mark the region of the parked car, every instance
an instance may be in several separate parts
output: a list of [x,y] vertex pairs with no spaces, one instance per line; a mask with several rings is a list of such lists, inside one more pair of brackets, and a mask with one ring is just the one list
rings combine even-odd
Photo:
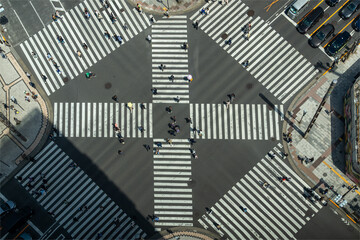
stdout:
[[350,0],[340,11],[339,13],[340,15],[343,19],[347,19],[351,17],[360,7],[360,0]]
[[309,40],[309,44],[314,48],[316,48],[320,46],[326,39],[334,33],[335,27],[331,24],[327,24],[325,25],[324,25],[318,30],[313,34]]
[[307,16],[303,18],[301,22],[297,25],[297,30],[302,34],[306,33],[309,29],[315,25],[323,16],[324,15],[324,11],[321,7],[317,7],[316,9],[307,14]]
[[354,20],[352,23],[352,27],[353,27],[355,31],[359,32],[360,30],[360,13]]
[[345,31],[336,36],[325,48],[325,52],[330,56],[333,56],[338,53],[341,49],[345,47],[348,42],[351,38],[351,36],[349,32]]
[[16,207],[16,204],[12,201],[9,200],[0,205],[0,216],[4,215],[5,214],[13,209],[17,208]]
[[330,7],[334,7],[339,1],[340,0],[325,0],[325,1]]

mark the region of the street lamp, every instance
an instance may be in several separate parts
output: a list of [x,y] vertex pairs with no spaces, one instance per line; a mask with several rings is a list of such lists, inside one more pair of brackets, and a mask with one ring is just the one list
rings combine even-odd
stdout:
[[300,118],[299,124],[301,124],[301,122],[304,116],[306,115],[307,111],[305,110],[303,110],[303,115],[301,116],[301,120]]

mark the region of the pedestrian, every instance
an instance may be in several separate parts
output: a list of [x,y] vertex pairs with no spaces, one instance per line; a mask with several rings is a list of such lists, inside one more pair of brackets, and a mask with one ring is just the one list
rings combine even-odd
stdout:
[[25,101],[26,101],[30,102],[30,98],[27,96],[25,96]]
[[8,107],[8,105],[4,103],[3,104],[4,108],[7,109]]
[[34,188],[34,187],[31,183],[27,183],[26,185],[29,189],[29,190]]
[[231,45],[232,41],[232,38],[230,38],[224,43],[230,45]]
[[96,12],[94,12],[99,21],[103,19],[102,15],[96,10],[94,11]]
[[166,65],[162,64],[161,64],[159,68],[160,68],[161,72],[162,70],[163,72],[166,67]]
[[151,35],[147,35],[146,39],[150,44],[152,39],[151,36]]
[[141,103],[140,106],[141,109],[144,110],[147,108],[145,106],[144,103]]
[[77,55],[81,58],[82,57],[82,53],[78,50],[77,51]]
[[151,148],[150,145],[146,144],[145,145],[145,148],[148,152]]
[[173,140],[169,138],[166,139],[167,143],[170,143],[168,144],[172,146],[173,144]]
[[57,65],[58,64],[54,61],[53,60],[53,64],[56,69],[59,69],[60,67],[61,66]]
[[129,103],[128,101],[127,106],[130,111],[130,113],[132,113],[134,108],[133,109],[133,105],[130,101]]
[[235,97],[235,94],[233,93],[231,94],[229,94],[229,98],[232,103]]
[[198,132],[196,128],[194,127],[192,130],[194,135],[196,135],[197,131]]
[[143,133],[145,130],[143,126],[140,126],[138,127],[141,133]]
[[48,61],[52,61],[53,59],[50,53],[48,51],[47,56]]
[[131,221],[131,227],[133,228],[135,226],[135,222],[133,221]]
[[112,98],[112,100],[116,101],[117,102],[118,102],[118,98],[117,95],[114,95]]
[[108,39],[110,39],[110,33],[106,30],[105,29],[104,36]]
[[193,24],[194,28],[197,30],[198,30],[199,24],[197,19]]
[[172,106],[168,106],[170,107],[167,107],[168,114],[171,114],[172,112]]
[[122,153],[122,150],[118,150],[118,155],[122,155],[123,151]]
[[102,211],[104,210],[104,206],[100,206],[99,208],[101,212]]
[[84,42],[83,44],[82,42],[82,47],[86,50],[88,50],[88,45]]
[[110,2],[109,4],[108,0],[105,0],[105,8],[109,8],[110,6]]
[[198,134],[201,138],[202,134],[202,130],[200,128],[198,131]]
[[184,50],[187,50],[189,47],[188,43],[186,42],[184,42],[183,45]]
[[24,179],[20,176],[16,176],[16,178],[18,181],[22,181]]
[[76,218],[75,216],[73,219],[74,222],[77,222],[78,220],[77,216]]
[[30,79],[31,78],[31,74],[27,72],[25,72],[26,76]]
[[55,14],[56,17],[58,18],[62,18],[62,17],[59,12],[60,11],[56,11]]
[[62,73],[60,69],[57,69],[56,71],[59,75],[62,74]]
[[205,10],[205,15],[208,15],[209,13],[209,8],[208,6]]
[[229,109],[230,104],[230,100],[227,100],[226,103],[226,108]]
[[157,95],[158,91],[157,93],[157,88],[152,88],[151,90],[154,95]]
[[203,7],[200,11],[201,15],[206,15],[205,7],[204,9]]
[[17,99],[13,96],[12,95],[10,99],[13,103],[17,104]]
[[142,8],[140,4],[138,2],[136,7],[139,13],[142,13]]
[[248,67],[249,63],[249,61],[247,60],[243,62],[242,64],[246,69]]
[[180,101],[180,97],[178,95],[175,99],[174,97],[175,102],[179,103]]
[[54,217],[56,215],[52,212],[49,211],[47,212],[50,216]]
[[65,199],[63,202],[63,204],[67,205],[67,204],[71,203],[67,200],[69,199]]
[[174,75],[172,75],[168,78],[173,82],[175,78]]
[[226,6],[228,4],[228,0],[224,0]]
[[41,75],[41,76],[45,83],[47,82],[47,77],[45,75]]
[[38,58],[38,56],[35,52],[30,53],[32,54],[33,58],[36,58],[34,59]]
[[34,177],[28,177],[29,182],[33,182],[34,181]]
[[159,148],[155,149],[155,155],[159,155],[159,149],[157,149]]
[[69,167],[73,168],[74,169],[78,167],[78,165],[74,162],[70,164]]
[[176,122],[176,116],[174,116],[170,117],[171,121],[172,119],[175,124]]
[[57,20],[56,16],[53,14],[52,15],[52,20],[56,22]]
[[192,119],[190,117],[186,117],[188,118],[185,118],[187,124],[188,123],[192,124]]
[[113,123],[114,131],[119,132],[120,132],[120,128],[118,127],[117,123]]
[[155,23],[155,20],[153,16],[151,14],[150,21],[151,23]]

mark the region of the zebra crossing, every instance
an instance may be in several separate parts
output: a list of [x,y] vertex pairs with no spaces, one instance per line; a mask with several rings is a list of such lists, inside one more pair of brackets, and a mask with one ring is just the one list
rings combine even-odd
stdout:
[[[50,24],[27,40],[20,44],[21,49],[38,79],[42,79],[43,74],[47,77],[47,81],[40,81],[47,95],[53,93],[65,84],[64,82],[72,79],[102,59],[152,24],[149,18],[145,13],[138,13],[135,8],[130,9],[124,0],[111,0],[109,8],[104,8],[98,0],[85,0],[74,8],[64,14],[62,18]],[[108,30],[110,34],[115,34],[119,35],[124,39],[122,44],[112,39],[105,38],[104,34],[104,30]],[[86,7],[92,16],[90,19],[85,19],[83,11]],[[116,16],[117,20],[114,24],[110,19],[110,11]],[[63,36],[65,44],[58,43],[57,39],[57,35]],[[98,20],[94,12],[98,11],[104,19]],[[83,49],[82,43],[89,45],[87,50]],[[49,52],[53,60],[51,62],[47,55]],[[82,54],[82,58],[77,55],[78,49]],[[57,68],[61,70],[61,74],[57,73]],[[38,54],[34,58],[33,53]]]
[[[318,201],[313,203],[303,197],[305,187],[310,188],[292,169],[283,162],[283,156],[281,150],[282,146],[280,143],[270,152],[274,157],[273,159],[268,155],[263,159],[238,182],[217,202],[197,221],[206,229],[213,229],[223,237],[224,236],[230,239],[294,239],[294,235],[323,207]],[[290,181],[282,182],[277,178],[282,176],[291,177]],[[268,183],[270,187],[264,188],[262,183]],[[243,211],[246,207],[247,212]]]
[[[222,5],[215,1],[210,1],[203,6],[204,9],[209,8],[209,14],[203,14],[199,11],[191,16],[189,20],[198,21],[198,26],[228,53],[241,64],[249,60],[249,64],[246,70],[284,104],[298,91],[317,75],[318,70],[281,36],[267,23],[259,17],[254,17],[248,16],[247,12],[249,9],[245,4],[238,0],[233,0],[228,4]],[[249,21],[251,25],[249,40],[247,38],[246,31]],[[226,38],[231,38],[232,42],[229,46],[225,41]]]
[[[75,239],[99,239],[98,233],[102,234],[101,238],[108,239],[131,239],[145,237],[146,233],[105,193],[78,167],[72,167],[74,161],[67,156],[54,142],[51,142],[39,153],[35,157],[35,163],[30,162],[17,174],[16,179],[20,176],[23,178],[19,182],[36,200],[39,204],[43,206],[70,235]],[[42,195],[38,193],[45,190]],[[114,222],[115,218],[119,220]],[[47,183],[43,180],[46,179]]]
[[266,104],[230,104],[228,107],[224,104],[206,104],[190,103],[190,117],[192,121],[190,124],[190,134],[191,138],[206,139],[219,139],[264,140],[273,139],[280,140],[281,136],[280,124],[284,119],[284,112],[283,105],[275,105],[272,109]]
[[154,214],[160,219],[155,224],[156,230],[161,232],[161,227],[186,226],[193,226],[192,188],[188,186],[191,181],[192,170],[191,166],[192,158],[191,147],[188,139],[173,139],[171,144],[163,139],[153,139],[154,157]]
[[[153,103],[189,103],[189,85],[188,80],[184,79],[189,75],[188,64],[188,50],[183,48],[183,44],[187,42],[187,17],[182,15],[158,20],[156,25],[152,25],[152,87],[157,89],[157,94],[153,94]],[[164,70],[159,67],[161,64],[165,65]],[[173,74],[174,78],[170,79]]]
[[[120,129],[122,137],[143,138],[153,138],[153,118],[152,113],[153,109],[152,103],[132,103],[133,110],[131,111],[126,103],[78,102],[54,102],[54,123],[53,121],[54,126],[58,131],[60,137],[116,137],[114,129],[114,123],[116,123]],[[141,126],[144,131],[140,131]]]

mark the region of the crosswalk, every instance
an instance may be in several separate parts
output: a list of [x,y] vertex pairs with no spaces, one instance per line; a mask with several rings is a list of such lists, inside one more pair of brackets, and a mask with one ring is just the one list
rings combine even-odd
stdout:
[[[270,154],[274,155],[273,159],[268,155],[263,159],[238,182],[217,202],[210,208],[211,212],[209,211],[201,217],[198,221],[205,229],[212,229],[224,237],[231,239],[295,239],[294,235],[323,207],[319,202],[312,203],[303,197],[304,189],[309,187],[299,176],[284,163],[283,156],[281,151],[282,145],[279,143]],[[291,177],[290,181],[282,182],[277,178],[282,176]],[[266,188],[262,187],[264,183],[268,183],[270,187]],[[247,212],[243,211],[246,207]]]
[[[124,0],[111,0],[109,8],[104,8],[98,0],[85,0],[74,8],[64,14],[62,18],[50,24],[24,42],[20,44],[21,49],[38,79],[42,79],[42,75],[47,77],[47,81],[40,81],[47,95],[53,93],[68,81],[79,75],[125,43],[151,25],[149,17],[144,13],[140,13],[134,8],[128,7]],[[112,39],[105,38],[104,33],[106,29],[111,35],[115,34],[121,36],[123,40],[122,44]],[[86,7],[92,16],[90,19],[85,19],[83,11]],[[116,16],[117,20],[114,24],[110,19],[110,11]],[[62,44],[57,41],[57,35],[62,36],[66,43]],[[99,12],[104,19],[98,20],[95,14],[95,10]],[[83,49],[82,44],[87,43],[88,49]],[[49,61],[48,54],[49,52],[54,61]],[[82,58],[77,55],[78,49],[82,54]],[[61,73],[56,72],[58,67]],[[34,58],[33,53],[38,54]],[[56,68],[54,62],[58,66]]]
[[190,124],[190,134],[191,138],[206,139],[219,139],[264,140],[273,139],[280,140],[281,124],[284,119],[284,112],[283,105],[275,105],[271,108],[265,104],[230,104],[228,107],[224,104],[206,104],[190,103],[190,117],[192,121]]
[[[169,18],[158,20],[156,24],[152,26],[152,87],[157,89],[157,94],[153,94],[153,103],[189,103],[189,83],[186,79],[189,73],[188,66],[188,53],[186,49],[184,49],[182,45],[187,42],[187,17],[180,15],[178,16],[172,16]],[[161,64],[165,65],[164,70],[159,67]],[[174,78],[171,78],[172,74]]]
[[126,103],[80,102],[54,102],[54,123],[53,121],[54,127],[59,131],[59,137],[118,137],[114,129],[114,123],[116,123],[120,129],[122,137],[131,138],[153,138],[153,108],[152,103],[133,103],[133,109],[131,112]]
[[[70,235],[75,239],[131,239],[143,237],[147,235],[110,197],[93,182],[91,178],[78,167],[72,167],[74,161],[67,156],[54,142],[51,142],[39,153],[35,157],[36,163],[29,162],[17,175],[15,178],[22,177],[22,180],[18,182],[34,197],[39,204],[43,206]],[[46,188],[48,189],[42,194],[37,194]],[[43,180],[45,177],[47,184]],[[116,217],[118,221],[114,222]],[[86,205],[87,209],[83,209]],[[102,236],[98,236],[99,232]],[[47,187],[42,186],[47,185]]]
[[[171,144],[163,139],[155,139],[153,140],[154,154],[154,213],[160,219],[155,224],[156,230],[160,231],[162,227],[166,228],[176,226],[193,226],[193,217],[192,188],[188,185],[191,181],[192,169],[191,165],[192,159],[191,147],[188,139],[173,139]],[[158,154],[155,152],[158,150]]]
[[[248,72],[280,100],[284,104],[312,79],[319,71],[304,57],[282,37],[267,23],[259,17],[252,17],[248,16],[248,8],[245,4],[238,0],[233,0],[226,4],[219,4],[215,1],[210,1],[203,6],[204,9],[209,8],[209,14],[205,15],[198,11],[189,18],[193,21],[198,21],[199,27],[237,61],[241,64],[248,61],[249,65],[245,68]],[[244,30],[250,21],[251,25],[249,40]],[[225,43],[230,37],[232,41],[230,45]]]

